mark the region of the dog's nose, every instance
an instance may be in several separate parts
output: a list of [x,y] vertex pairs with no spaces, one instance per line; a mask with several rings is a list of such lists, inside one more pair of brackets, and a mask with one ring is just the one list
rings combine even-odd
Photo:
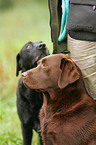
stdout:
[[22,73],[22,77],[24,77],[28,74],[25,72],[24,72]]

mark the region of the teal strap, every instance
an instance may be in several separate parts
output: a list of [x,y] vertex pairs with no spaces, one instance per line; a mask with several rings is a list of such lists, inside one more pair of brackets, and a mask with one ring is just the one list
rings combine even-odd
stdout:
[[58,41],[62,41],[64,38],[66,34],[67,29],[66,31],[67,20],[69,11],[69,0],[62,0],[62,14],[61,27],[60,34],[58,40]]

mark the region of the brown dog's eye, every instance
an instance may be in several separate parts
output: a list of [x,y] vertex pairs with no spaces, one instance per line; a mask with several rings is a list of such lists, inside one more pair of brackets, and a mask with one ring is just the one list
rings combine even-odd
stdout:
[[47,69],[48,67],[48,65],[44,63],[42,64],[42,68]]
[[47,64],[43,64],[42,63],[43,67],[47,67]]

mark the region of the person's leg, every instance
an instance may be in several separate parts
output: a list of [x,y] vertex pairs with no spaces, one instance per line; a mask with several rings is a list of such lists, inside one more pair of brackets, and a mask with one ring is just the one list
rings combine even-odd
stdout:
[[68,35],[68,47],[67,45],[69,52],[70,50],[70,56],[80,68],[83,74],[85,84],[87,88],[89,93],[92,97],[96,99],[96,42],[92,42],[86,41],[76,40],[72,38]]

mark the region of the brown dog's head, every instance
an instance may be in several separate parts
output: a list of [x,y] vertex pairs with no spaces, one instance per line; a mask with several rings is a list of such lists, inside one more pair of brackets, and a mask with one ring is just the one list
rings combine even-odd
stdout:
[[54,54],[43,58],[40,60],[39,60],[37,64],[38,64],[36,68],[29,70],[23,73],[22,74],[23,81],[26,86],[32,89],[48,90],[46,89],[50,88],[60,88],[60,89],[64,88],[70,84],[73,83],[79,79],[79,74],[76,67],[75,63],[71,60],[71,58],[64,54]]

